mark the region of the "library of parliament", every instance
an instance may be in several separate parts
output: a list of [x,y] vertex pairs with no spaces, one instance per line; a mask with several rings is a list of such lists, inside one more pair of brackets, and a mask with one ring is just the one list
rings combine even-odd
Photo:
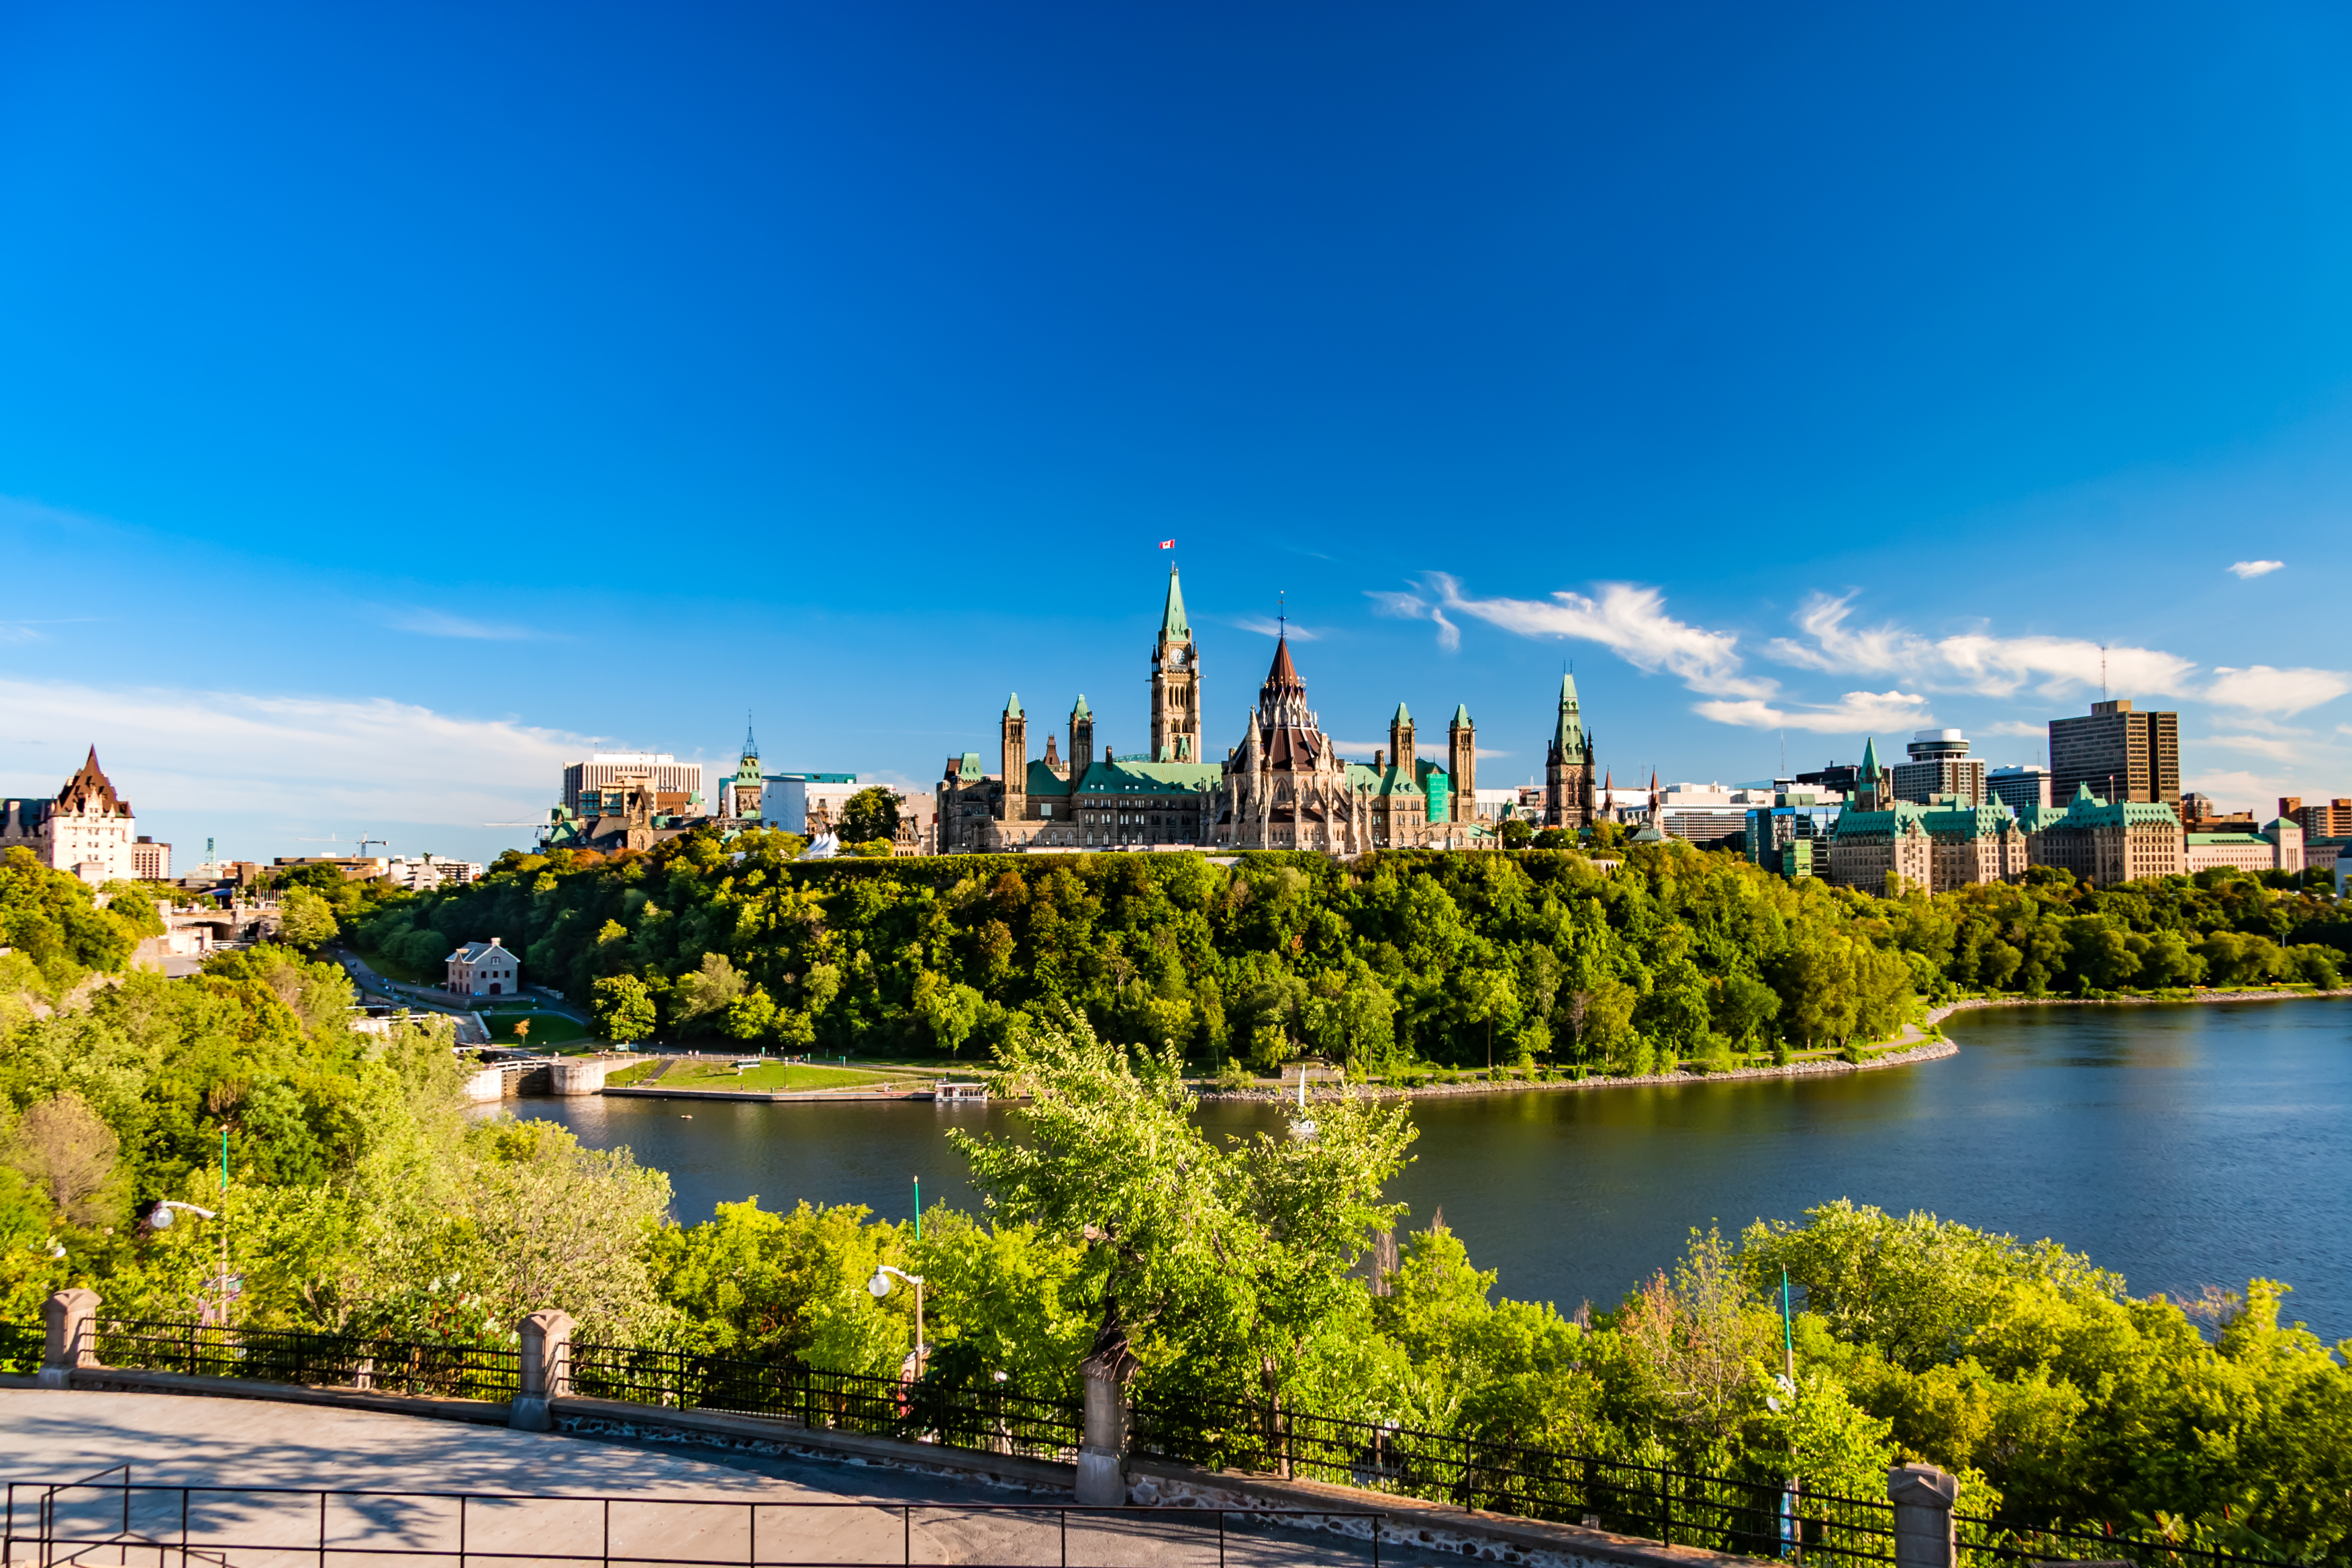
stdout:
[[[1281,636],[1240,740],[1214,761],[1202,739],[1202,671],[1176,570],[1171,569],[1159,633],[1150,653],[1149,750],[1126,758],[1096,750],[1093,715],[1082,694],[1066,715],[1066,752],[1056,747],[1062,736],[1046,727],[1042,758],[1031,754],[1026,711],[1014,693],[1000,717],[1000,751],[993,772],[978,751],[950,756],[939,789],[939,852],[1075,851],[1110,848],[1307,849],[1345,857],[1391,847],[1470,847],[1491,834],[1479,821],[1475,790],[1475,728],[1465,704],[1457,706],[1445,729],[1444,766],[1419,755],[1414,721],[1402,701],[1390,720],[1389,746],[1375,750],[1369,764],[1341,758],[1311,708],[1286,637]],[[1579,830],[1595,820],[1594,742],[1583,725],[1572,676],[1563,676],[1555,726],[1548,749],[1542,825]]]

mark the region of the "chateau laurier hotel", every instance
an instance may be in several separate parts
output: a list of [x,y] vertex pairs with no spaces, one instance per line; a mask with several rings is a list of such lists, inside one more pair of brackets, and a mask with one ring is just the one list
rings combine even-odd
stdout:
[[[1467,847],[1486,832],[1475,821],[1475,728],[1465,706],[1458,706],[1446,727],[1446,766],[1419,757],[1414,721],[1402,702],[1391,719],[1389,743],[1366,764],[1342,760],[1309,707],[1286,637],[1281,638],[1242,736],[1220,762],[1204,760],[1202,668],[1175,570],[1171,571],[1160,634],[1150,653],[1150,753],[1125,759],[1096,754],[1093,715],[1082,694],[1067,714],[1067,756],[1048,731],[1042,759],[1031,757],[1025,713],[1016,693],[1001,715],[999,766],[991,773],[979,752],[950,756],[939,794],[941,853],[1171,847],[1309,849],[1340,855],[1412,846]],[[1580,829],[1593,819],[1592,739],[1584,730],[1572,678],[1564,678],[1547,765],[1545,825]]]

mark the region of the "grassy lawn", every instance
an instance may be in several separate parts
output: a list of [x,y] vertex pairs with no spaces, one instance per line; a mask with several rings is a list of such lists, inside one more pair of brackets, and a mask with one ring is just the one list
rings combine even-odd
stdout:
[[[675,1060],[657,1082],[664,1089],[740,1089],[770,1092],[833,1089],[905,1082],[899,1076],[857,1070],[773,1061],[738,1073],[726,1059]],[[643,1072],[634,1068],[607,1080],[615,1083],[643,1083],[650,1075],[650,1067]]]
[[[576,1044],[595,1037],[590,1027],[559,1014],[550,1012],[535,1014],[520,1010],[485,1014],[485,1020],[491,1027],[493,1041],[503,1044],[522,1044],[532,1049]],[[516,1024],[527,1021],[530,1025],[527,1037],[517,1036]]]
[[408,965],[393,961],[378,953],[352,948],[352,952],[377,973],[391,979],[415,984],[437,985],[446,977],[443,973],[425,974]]

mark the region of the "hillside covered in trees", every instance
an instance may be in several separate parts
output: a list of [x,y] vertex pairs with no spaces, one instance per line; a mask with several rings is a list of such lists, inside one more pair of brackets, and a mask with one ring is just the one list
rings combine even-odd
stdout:
[[416,967],[434,966],[457,942],[496,936],[524,955],[526,979],[594,1002],[614,1038],[709,1035],[833,1051],[959,1050],[1003,1041],[1019,1019],[1054,1020],[1066,1005],[1110,1039],[1178,1047],[1203,1065],[1234,1058],[1262,1068],[1308,1053],[1349,1063],[1359,1077],[1442,1066],[1528,1063],[1567,1071],[1638,1074],[1675,1061],[1727,1064],[1736,1054],[1882,1040],[1925,1002],[1976,992],[2064,995],[2285,982],[2333,986],[2352,948],[2352,926],[2330,900],[2214,875],[2095,890],[2041,869],[2021,884],[1887,899],[1769,875],[1733,856],[1675,845],[1634,847],[1612,871],[1573,852],[1395,853],[1346,864],[1314,855],[1249,855],[1224,865],[1193,854],[801,861],[789,836],[751,833],[728,843],[699,834],[636,856],[507,855],[478,883],[386,905],[356,928],[361,945]]

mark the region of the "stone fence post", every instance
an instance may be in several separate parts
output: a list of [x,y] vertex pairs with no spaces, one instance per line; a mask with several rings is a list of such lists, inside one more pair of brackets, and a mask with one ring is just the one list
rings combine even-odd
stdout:
[[520,1344],[519,1390],[510,1405],[509,1428],[537,1432],[552,1429],[551,1401],[570,1394],[570,1347],[575,1325],[573,1318],[560,1310],[542,1310],[525,1316],[518,1326]]
[[45,1347],[43,1363],[37,1381],[44,1388],[69,1387],[69,1373],[74,1368],[99,1366],[95,1341],[95,1320],[102,1300],[94,1290],[79,1287],[53,1293],[44,1303]]
[[1888,1492],[1895,1508],[1895,1556],[1896,1568],[1957,1568],[1956,1535],[1953,1513],[1958,1489],[1956,1478],[1931,1464],[1912,1463],[1889,1470]]
[[1129,1501],[1124,1467],[1129,1434],[1129,1410],[1125,1390],[1136,1369],[1137,1363],[1121,1338],[1114,1346],[1098,1346],[1081,1365],[1084,1375],[1083,1435],[1076,1468],[1076,1500],[1082,1507],[1123,1506]]

